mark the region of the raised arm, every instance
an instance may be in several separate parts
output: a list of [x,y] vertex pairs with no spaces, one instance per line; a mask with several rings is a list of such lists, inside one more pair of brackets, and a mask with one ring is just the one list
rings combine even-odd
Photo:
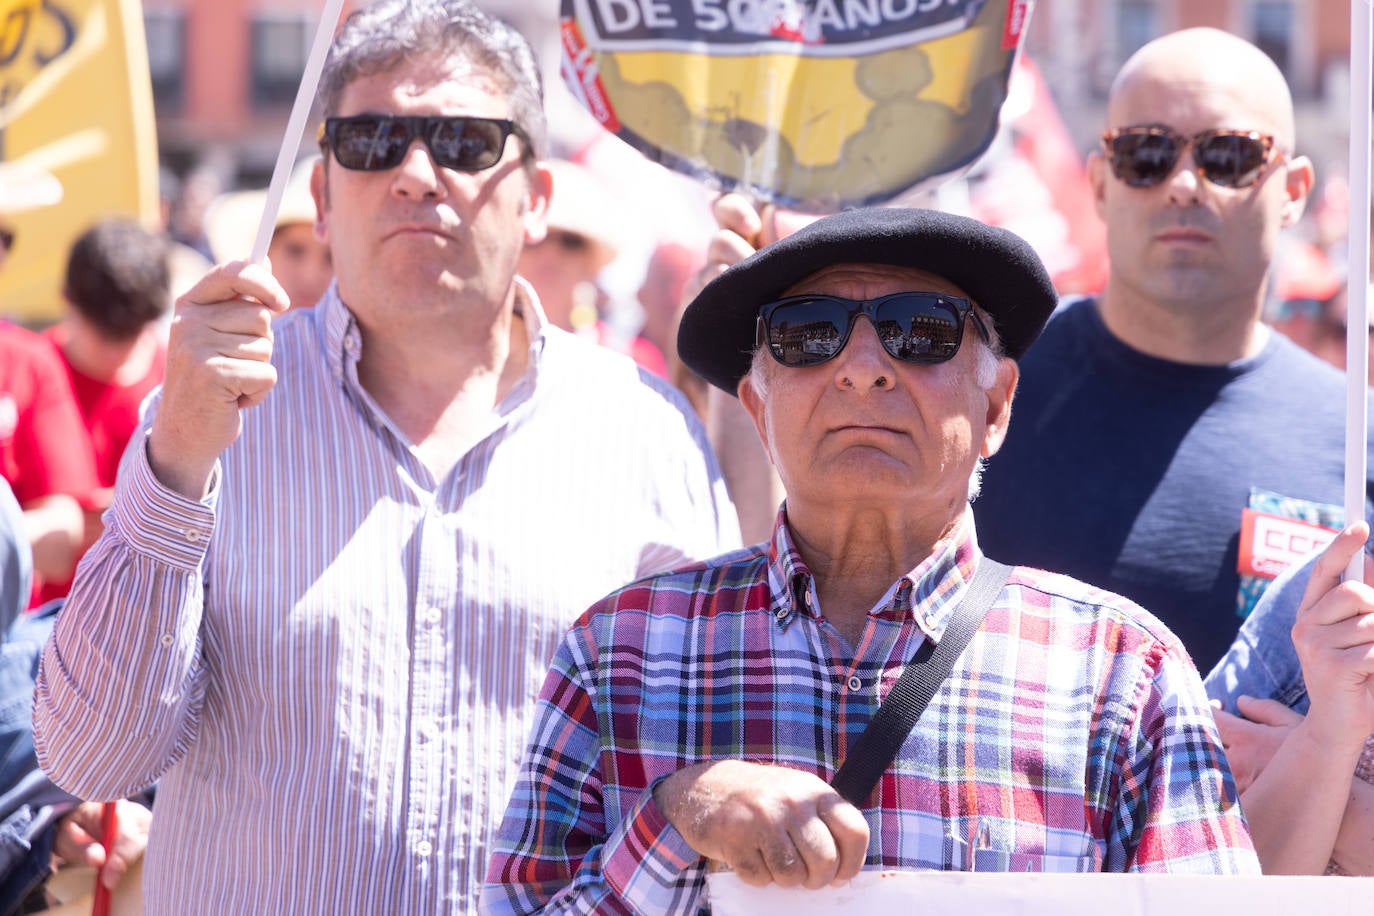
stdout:
[[80,567],[71,592],[41,658],[35,692],[34,733],[40,763],[58,785],[83,798],[109,800],[146,788],[183,754],[196,733],[196,718],[205,686],[199,634],[206,588],[200,567],[214,534],[215,470],[219,455],[239,434],[241,409],[260,402],[276,379],[271,359],[271,316],[287,307],[286,297],[265,267],[238,262],[215,269],[178,301],[169,348],[167,376],[148,434],[136,433],[122,467],[108,527]]
[[[1374,807],[1370,804],[1368,784],[1351,781],[1365,741],[1374,731],[1374,589],[1362,582],[1340,582],[1341,571],[1368,539],[1368,527],[1362,522],[1348,527],[1326,549],[1313,566],[1292,633],[1311,704],[1306,717],[1280,720],[1270,706],[1243,701],[1240,708],[1252,721],[1217,715],[1229,753],[1236,757],[1237,771],[1250,775],[1240,797],[1264,871],[1271,874],[1321,874],[1341,840],[1343,864],[1349,870],[1360,869],[1359,845],[1372,846],[1369,837],[1374,836]],[[1366,580],[1374,573],[1374,564],[1365,558]]]

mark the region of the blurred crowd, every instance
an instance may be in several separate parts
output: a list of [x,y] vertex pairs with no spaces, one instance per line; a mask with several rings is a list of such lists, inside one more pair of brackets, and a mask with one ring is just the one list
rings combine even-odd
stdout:
[[[104,534],[129,445],[179,351],[169,343],[177,298],[204,295],[210,280],[252,275],[251,269],[214,270],[247,257],[268,197],[265,188],[241,187],[232,169],[216,162],[179,176],[163,171],[161,226],[111,216],[93,223],[67,251],[60,320],[36,329],[0,322],[0,472],[18,510],[27,561],[4,584],[26,583],[20,604],[7,618],[11,646],[30,645],[26,677],[33,678],[36,654],[69,592],[77,566]],[[710,191],[647,160],[614,138],[598,134],[575,144],[556,139],[548,157],[547,231],[523,238],[512,271],[532,288],[537,308],[514,314],[536,333],[541,321],[589,345],[629,357],[636,369],[624,376],[661,389],[700,426],[740,526],[718,546],[759,543],[772,537],[786,490],[740,399],[709,384],[681,362],[677,341],[684,308],[712,277],[816,219]],[[968,174],[915,201],[1016,230],[1032,241],[1064,298],[1100,297],[1110,284],[1107,233],[1125,234],[1128,217],[1113,213],[1108,165],[1099,163],[1096,179],[1043,111],[1029,102],[1013,111],[988,156]],[[1261,297],[1265,324],[1337,368],[1344,368],[1347,300],[1351,286],[1346,235],[1352,212],[1364,217],[1364,202],[1350,202],[1340,175],[1316,175],[1305,212],[1286,223],[1271,262],[1254,268],[1273,271]],[[268,255],[271,276],[285,296],[269,317],[297,334],[305,323],[287,314],[317,307],[341,308],[341,284],[362,271],[339,260],[345,249],[325,231],[329,173],[319,152],[296,164],[277,210]],[[44,847],[56,860],[101,867],[111,884],[142,852],[149,831],[145,815],[125,810],[121,850],[95,851],[99,821],[95,809],[57,792],[22,804],[50,806],[69,828]],[[0,267],[44,243],[4,228],[4,215],[30,207],[62,207],[60,193],[35,194],[31,177],[0,169]],[[1201,665],[1235,665],[1234,571],[1228,568],[1226,632],[1187,646]],[[992,517],[1035,518],[1055,510],[1010,502],[994,462],[979,531]],[[1073,379],[1038,401],[1033,354],[1023,369],[1025,422],[1078,390]],[[1239,711],[1283,729],[1241,786],[1248,791],[1300,719],[1276,723],[1244,705]],[[1142,346],[1138,355],[1191,364],[1207,362]],[[1295,614],[1307,584],[1283,582]],[[1247,343],[1221,363],[1238,364],[1260,352]],[[374,395],[355,365],[337,369]],[[659,535],[653,528],[635,549],[650,555]],[[1324,514],[1304,521],[1337,531],[1343,526]],[[1121,497],[1106,480],[1090,499]],[[19,833],[35,838],[49,825],[24,823]],[[1374,750],[1352,751],[1367,771]],[[1248,612],[1271,575],[1242,602]],[[1079,535],[1102,538],[1102,530],[1085,523]],[[13,628],[46,620],[36,635]],[[99,604],[96,584],[87,583],[86,600]],[[1084,488],[1088,470],[1067,481]],[[1164,620],[1183,635],[1190,623]],[[1225,550],[1241,535],[1227,528]],[[1025,548],[1006,542],[1012,560]],[[1026,523],[1027,537],[1048,541]],[[1028,447],[1011,438],[1008,453]],[[1057,466],[1068,459],[1045,448]],[[418,464],[407,479],[424,478]],[[1076,442],[1077,430],[1056,441]],[[520,685],[532,693],[539,679]]]

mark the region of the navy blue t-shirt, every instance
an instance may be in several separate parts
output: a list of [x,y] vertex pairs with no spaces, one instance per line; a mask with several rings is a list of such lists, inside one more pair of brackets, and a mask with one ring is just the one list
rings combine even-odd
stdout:
[[1258,356],[1221,367],[1178,364],[1139,353],[1110,334],[1091,299],[1063,305],[1023,359],[1007,440],[987,466],[981,495],[974,504],[980,546],[995,560],[1057,570],[1132,599],[1154,613],[1181,638],[1200,670],[1206,672],[1228,648],[1239,626],[1237,558],[1242,516],[1254,487],[1296,500],[1343,505],[1345,376],[1274,331]]

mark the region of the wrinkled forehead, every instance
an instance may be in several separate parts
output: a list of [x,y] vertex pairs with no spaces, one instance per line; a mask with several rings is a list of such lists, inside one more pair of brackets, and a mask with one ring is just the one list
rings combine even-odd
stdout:
[[400,58],[387,67],[359,73],[344,86],[340,95],[337,114],[386,113],[474,114],[503,118],[509,114],[508,91],[502,76],[459,55],[424,54]]
[[784,291],[783,296],[811,294],[828,294],[854,299],[870,299],[893,293],[914,291],[933,292],[965,298],[970,298],[961,287],[938,274],[919,269],[885,264],[841,263],[828,266],[810,274]]

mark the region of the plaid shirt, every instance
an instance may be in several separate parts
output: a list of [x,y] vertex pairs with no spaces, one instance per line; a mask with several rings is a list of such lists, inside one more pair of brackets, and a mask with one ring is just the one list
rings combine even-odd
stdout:
[[[970,513],[953,536],[893,587],[871,612],[858,645],[851,648],[819,612],[810,573],[789,539],[784,508],[770,543],[630,584],[592,607],[564,638],[542,691],[532,742],[498,838],[482,898],[482,912],[693,913],[702,903],[706,863],[666,820],[649,791],[655,782],[688,765],[709,759],[736,758],[797,768],[829,780],[923,639],[938,641],[980,558]],[[1258,866],[1200,678],[1180,643],[1159,621],[1124,599],[1060,575],[1019,567],[869,799],[867,868],[1258,873]],[[968,840],[982,824],[989,832],[969,857]]]

